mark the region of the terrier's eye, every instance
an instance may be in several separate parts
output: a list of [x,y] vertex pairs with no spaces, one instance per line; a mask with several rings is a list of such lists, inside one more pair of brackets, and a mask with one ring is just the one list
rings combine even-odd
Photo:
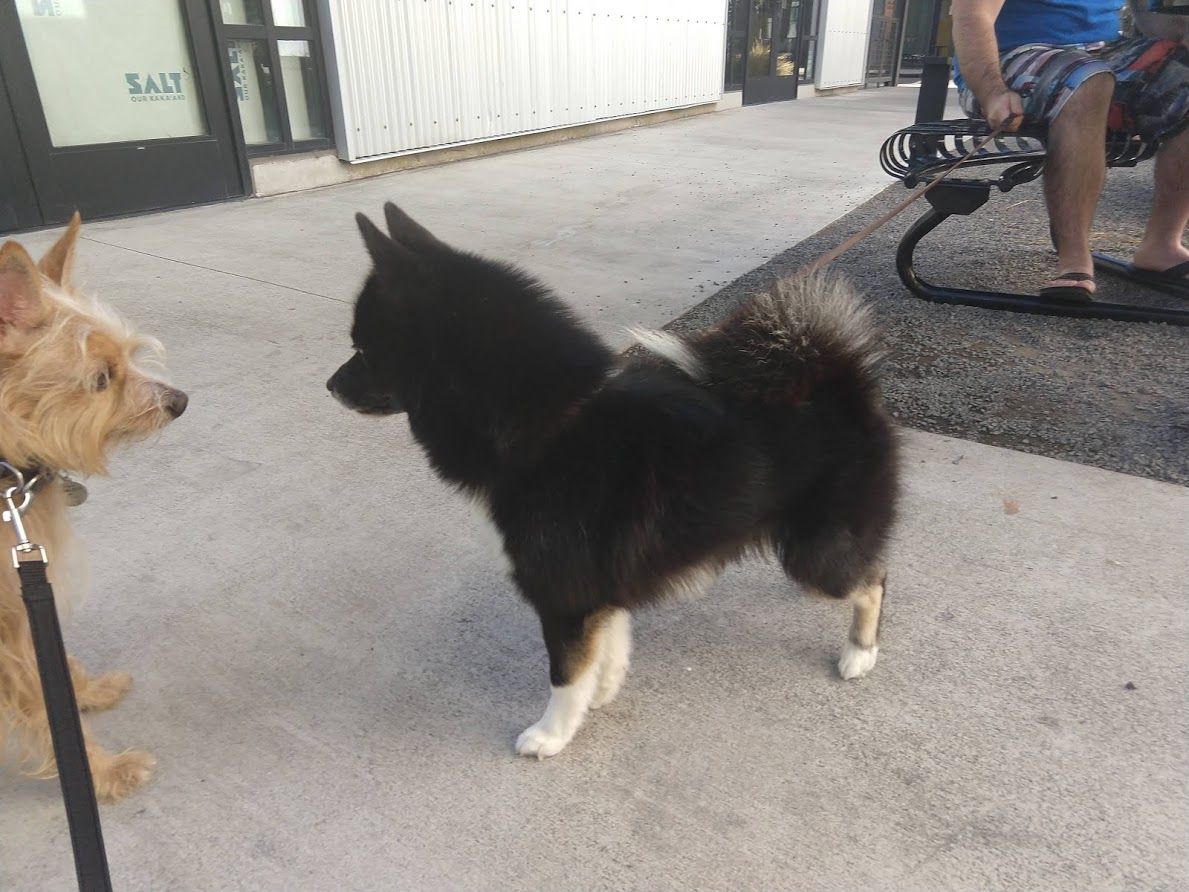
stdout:
[[106,390],[110,382],[110,370],[106,369],[99,373],[95,380],[94,384],[95,390],[100,392]]

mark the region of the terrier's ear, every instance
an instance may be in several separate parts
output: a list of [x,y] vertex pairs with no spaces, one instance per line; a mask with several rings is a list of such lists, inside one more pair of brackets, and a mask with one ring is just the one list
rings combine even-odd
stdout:
[[387,202],[384,206],[385,217],[389,234],[394,241],[413,249],[424,247],[443,247],[442,243],[434,235],[391,202]]
[[6,241],[0,249],[0,339],[11,329],[27,328],[36,322],[42,312],[41,273],[25,249],[14,241]]
[[43,256],[38,265],[42,273],[53,282],[61,286],[69,286],[72,277],[75,255],[75,250],[82,218],[76,209],[66,229],[57,241]]
[[395,242],[386,235],[362,213],[357,213],[355,219],[377,272],[409,272],[417,267],[417,259],[407,248]]

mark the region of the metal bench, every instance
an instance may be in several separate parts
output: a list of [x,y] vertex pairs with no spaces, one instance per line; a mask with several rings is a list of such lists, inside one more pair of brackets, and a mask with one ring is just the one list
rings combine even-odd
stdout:
[[[1037,179],[1044,171],[1046,153],[1043,128],[1024,128],[1018,133],[996,138],[955,173],[924,196],[932,207],[902,236],[895,262],[902,282],[915,295],[925,300],[1036,314],[1131,321],[1160,322],[1181,325],[1189,324],[1189,309],[1103,302],[1071,303],[1032,295],[935,285],[922,278],[913,266],[917,244],[952,215],[969,216],[986,204],[993,187],[1003,192]],[[888,137],[880,151],[880,162],[886,173],[901,180],[909,189],[931,180],[959,159],[991,132],[985,121],[967,119],[943,120],[949,80],[949,64],[947,59],[933,58],[926,61],[917,112],[917,122]],[[1104,144],[1108,167],[1132,167],[1154,155],[1158,146],[1127,133],[1108,133]],[[1096,267],[1112,273],[1126,268],[1124,261],[1095,253]],[[987,168],[1001,168],[997,174]]]

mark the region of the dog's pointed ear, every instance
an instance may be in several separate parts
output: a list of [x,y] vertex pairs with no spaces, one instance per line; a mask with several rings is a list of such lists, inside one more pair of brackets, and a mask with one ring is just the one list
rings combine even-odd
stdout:
[[408,267],[416,262],[415,256],[405,247],[395,242],[385,234],[362,213],[356,213],[356,221],[376,269],[382,271],[394,268]]
[[6,241],[0,249],[0,340],[10,328],[20,329],[32,326],[41,315],[43,304],[41,289],[41,273],[25,249],[14,241]]
[[413,249],[424,247],[442,247],[443,243],[423,226],[415,221],[392,202],[388,202],[383,206],[388,230],[393,241]]
[[38,265],[42,273],[53,282],[62,286],[69,286],[72,277],[75,255],[75,250],[81,224],[81,217],[77,209],[68,224],[67,228],[55,243],[40,260]]

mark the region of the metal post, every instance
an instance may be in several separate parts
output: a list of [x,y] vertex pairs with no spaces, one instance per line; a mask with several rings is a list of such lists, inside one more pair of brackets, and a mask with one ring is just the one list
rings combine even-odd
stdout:
[[916,112],[915,123],[919,123],[944,120],[950,77],[949,59],[941,56],[929,56],[924,59],[921,83]]

